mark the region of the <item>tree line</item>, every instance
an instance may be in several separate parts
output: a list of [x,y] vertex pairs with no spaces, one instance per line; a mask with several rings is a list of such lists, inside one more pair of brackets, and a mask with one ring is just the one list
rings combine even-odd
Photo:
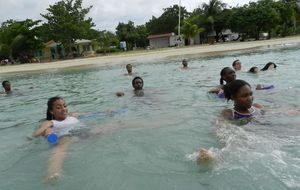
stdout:
[[135,26],[134,22],[130,21],[126,23],[121,22],[117,25],[115,33],[104,30],[96,30],[92,18],[86,18],[92,7],[82,8],[82,0],[62,0],[49,6],[46,14],[40,14],[46,21],[28,19],[21,21],[9,20],[1,24],[0,31],[0,59],[7,58],[12,60],[19,59],[26,57],[33,57],[35,53],[43,48],[45,42],[52,40],[59,42],[65,48],[73,48],[76,39],[90,39],[97,40],[100,48],[118,47],[120,41],[126,41],[129,50],[136,48],[146,48],[149,44],[146,36],[165,33],[178,33],[178,23],[179,7],[181,12],[180,23],[181,33],[188,43],[195,36],[200,34],[204,37],[212,33],[218,34],[224,30],[228,29],[241,35],[241,39],[253,38],[258,40],[261,33],[268,33],[268,38],[275,37],[283,37],[300,33],[300,0],[259,0],[256,2],[250,2],[242,6],[231,7],[219,0],[211,0],[207,3],[202,4],[191,12],[187,11],[185,7],[181,7],[174,5],[163,9],[163,13],[158,17],[152,16],[152,18],[144,24]]

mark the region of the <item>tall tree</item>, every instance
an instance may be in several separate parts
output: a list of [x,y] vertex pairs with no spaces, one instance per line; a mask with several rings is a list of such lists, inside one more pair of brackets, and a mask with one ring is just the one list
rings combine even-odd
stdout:
[[197,22],[197,18],[196,16],[192,16],[184,20],[183,27],[182,25],[181,31],[184,37],[184,38],[188,40],[188,44],[190,45],[192,41],[192,38],[196,36],[198,34],[204,31],[204,28],[202,28],[198,27]]
[[119,23],[116,29],[116,34],[118,37],[120,41],[126,41],[127,45],[127,49],[132,49],[135,45],[136,47],[136,39],[138,38],[138,34],[134,25],[134,22],[130,21],[129,20],[127,24],[123,23]]
[[[179,7],[178,5],[174,5],[171,7],[166,8],[162,9],[164,10],[163,14],[159,17],[157,18],[153,16],[151,20],[149,20],[146,24],[147,30],[148,30],[150,34],[155,34],[168,33],[172,32],[177,33],[176,27],[177,28],[178,27]],[[180,19],[182,24],[183,19],[189,16],[189,14],[185,8],[186,7],[181,7],[181,15]]]
[[119,42],[119,41],[116,35],[113,33],[109,31],[108,31],[105,30],[100,32],[98,41],[101,47],[103,48],[107,48],[111,46],[117,46]]
[[219,0],[210,0],[208,4],[204,3],[202,5],[202,11],[206,18],[206,22],[203,24],[205,24],[205,28],[207,32],[219,32],[221,31],[216,31],[215,23],[217,19],[218,15],[220,15],[224,9],[225,9],[227,5],[221,1]]
[[280,16],[279,23],[276,33],[280,34],[279,35],[284,37],[284,36],[292,34],[297,32],[297,21],[299,24],[300,18],[300,0],[297,5],[297,1],[293,0],[280,0],[275,3],[275,8]]
[[0,51],[3,57],[9,58],[13,61],[15,58],[19,58],[28,57],[26,61],[27,62],[29,61],[28,58],[34,56],[34,51],[42,49],[43,45],[42,41],[37,37],[37,26],[40,21],[34,21],[29,19],[22,21],[18,21],[10,20],[3,23],[0,29]]
[[61,42],[66,49],[67,49],[73,46],[76,39],[81,39],[88,38],[92,27],[95,26],[91,18],[85,18],[88,13],[93,6],[86,8],[82,8],[82,0],[62,0],[52,5],[47,8],[48,14],[41,14],[47,21],[44,26],[49,30],[49,34],[53,40]]

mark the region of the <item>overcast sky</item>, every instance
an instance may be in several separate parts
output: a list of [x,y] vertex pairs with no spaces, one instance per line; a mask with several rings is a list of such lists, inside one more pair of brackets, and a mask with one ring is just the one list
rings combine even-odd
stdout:
[[[93,4],[93,8],[89,12],[88,16],[92,18],[94,23],[96,24],[96,29],[114,31],[119,22],[127,23],[129,20],[133,21],[135,25],[139,25],[144,24],[152,18],[152,15],[157,17],[161,15],[163,11],[162,9],[177,4],[180,0],[83,0],[83,7],[87,7]],[[9,19],[22,20],[29,18],[34,20],[41,19],[40,13],[45,14],[48,7],[59,1],[60,0],[0,0],[0,21],[1,23]],[[196,8],[203,3],[209,0],[181,0],[181,5],[185,7],[189,12]],[[222,2],[226,3],[230,6],[243,5],[249,2],[249,0],[223,0]]]

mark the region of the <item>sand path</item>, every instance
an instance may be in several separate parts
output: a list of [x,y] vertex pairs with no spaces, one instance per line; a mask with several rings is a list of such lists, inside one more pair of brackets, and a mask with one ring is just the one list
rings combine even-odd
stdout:
[[59,69],[73,68],[78,67],[94,67],[119,64],[135,63],[144,62],[154,62],[165,59],[170,57],[174,57],[181,58],[185,56],[192,55],[204,56],[206,55],[217,54],[222,52],[243,50],[252,49],[264,46],[271,46],[275,45],[284,44],[300,43],[300,36],[293,36],[295,37],[290,37],[267,40],[256,41],[242,42],[237,42],[225,43],[210,45],[204,45],[190,46],[178,48],[168,48],[156,50],[150,50],[134,51],[122,53],[114,55],[100,56],[96,57],[75,59],[60,61],[44,63],[26,64],[16,65],[0,66],[0,74],[7,73],[29,72],[36,71]]

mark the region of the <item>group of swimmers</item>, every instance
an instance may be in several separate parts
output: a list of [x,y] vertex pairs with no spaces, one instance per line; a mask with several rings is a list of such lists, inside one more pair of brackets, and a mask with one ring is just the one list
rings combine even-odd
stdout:
[[[58,178],[61,174],[63,162],[65,156],[65,152],[68,147],[74,140],[74,136],[72,136],[72,132],[81,126],[80,122],[78,119],[79,114],[74,114],[69,116],[67,103],[60,97],[56,96],[49,99],[47,103],[46,119],[41,123],[39,128],[33,133],[33,137],[46,137],[51,134],[55,133],[59,139],[53,149],[49,157],[48,172],[46,179],[50,180]],[[221,70],[220,86],[210,91],[212,93],[216,93],[220,97],[225,98],[234,102],[234,108],[224,110],[222,115],[225,119],[232,120],[248,119],[262,115],[262,106],[258,104],[253,104],[253,96],[251,86],[245,81],[236,79],[236,73],[231,67],[226,67]],[[127,73],[125,75],[133,77],[132,82],[133,91],[136,96],[143,96],[143,87],[144,83],[142,78],[133,73],[132,64],[126,64]],[[198,158],[198,163],[213,159],[209,152],[205,149],[201,149]],[[7,93],[11,92],[11,86],[9,81],[3,81],[2,84],[6,94]],[[236,70],[241,70],[241,62],[238,60],[233,63],[233,68]],[[188,69],[188,61],[184,58],[182,61],[182,69]],[[124,96],[124,92],[117,92],[116,96]],[[268,67],[272,67],[268,62]],[[276,68],[275,63],[273,67]],[[226,84],[223,84],[225,80]]]
[[[251,73],[258,73],[260,71],[265,71],[269,70],[276,69],[277,65],[276,64],[272,62],[268,62],[262,69],[260,69],[256,66],[250,68],[248,72]],[[241,61],[240,60],[236,60],[232,63],[232,67],[233,67],[235,71],[240,71],[242,67]]]
[[[243,80],[236,79],[236,71],[240,71],[242,66],[240,60],[235,60],[232,65],[233,69],[229,67],[223,68],[220,73],[221,77],[220,78],[220,85],[216,88],[209,91],[209,93],[215,93],[220,98],[224,98],[228,100],[226,101],[232,100],[235,106],[231,109],[225,109],[222,113],[222,117],[227,120],[232,120],[237,121],[241,120],[245,121],[245,120],[249,121],[250,119],[258,117],[263,114],[263,106],[259,104],[253,102],[253,93],[251,87],[249,83]],[[208,161],[210,161],[214,159],[213,155],[207,150],[201,147],[197,160],[198,164]],[[276,69],[276,64],[272,62],[269,62],[260,70],[263,71]],[[256,90],[262,90],[269,89],[274,87],[273,85],[265,86],[259,84],[256,86]],[[251,73],[257,73],[257,71]],[[225,80],[226,84],[223,84]],[[249,70],[253,70],[252,68]]]

